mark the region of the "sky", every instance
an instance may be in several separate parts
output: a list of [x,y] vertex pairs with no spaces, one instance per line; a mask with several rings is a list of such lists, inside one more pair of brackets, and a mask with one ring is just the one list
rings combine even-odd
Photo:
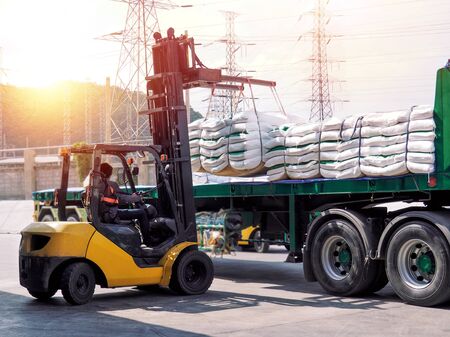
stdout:
[[[337,117],[406,108],[418,104],[433,104],[436,69],[445,65],[450,56],[450,22],[447,17],[450,12],[450,0],[330,0],[327,9],[330,18],[327,30],[333,36],[328,44],[328,58],[333,61],[329,67],[334,113]],[[216,41],[225,35],[225,19],[223,11],[234,11],[238,14],[235,20],[235,33],[242,46],[236,53],[236,61],[241,72],[257,78],[277,81],[278,94],[288,114],[305,120],[309,117],[311,88],[311,64],[308,60],[312,52],[311,36],[312,20],[310,14],[314,2],[310,0],[281,0],[277,1],[247,0],[172,0],[178,7],[157,12],[162,32],[172,25],[178,35],[187,30],[197,43],[197,54],[207,67],[222,67],[225,63],[225,45]],[[120,55],[120,44],[96,39],[100,36],[123,29],[127,10],[126,3],[110,0],[0,0],[0,45],[2,57],[1,67],[6,71],[3,82],[20,86],[48,86],[62,80],[90,81],[103,84],[107,76],[114,78]],[[203,113],[207,108],[207,92],[200,90],[191,92],[193,107]],[[262,102],[274,99],[267,92],[257,97]]]

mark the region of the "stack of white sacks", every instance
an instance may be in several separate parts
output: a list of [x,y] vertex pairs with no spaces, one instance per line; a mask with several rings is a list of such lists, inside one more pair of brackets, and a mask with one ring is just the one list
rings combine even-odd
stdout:
[[201,131],[200,126],[204,119],[199,119],[189,124],[188,128],[189,132],[189,140],[191,160],[192,171],[195,172],[199,171],[201,169],[200,154],[200,147]]
[[241,112],[233,115],[233,117],[225,119],[219,118],[207,118],[200,124],[201,136],[199,143],[200,158],[201,168],[210,173],[219,175],[240,176],[244,176],[253,175],[264,171],[264,162],[265,148],[263,144],[267,143],[270,138],[268,132],[276,125],[280,125],[286,120],[283,115],[276,113],[267,113]]
[[362,119],[361,138],[361,161],[360,165],[362,173],[368,176],[392,176],[410,173],[431,173],[434,169],[434,164],[435,158],[434,154],[435,124],[433,118],[433,109],[428,106],[417,106],[409,110],[379,114],[370,114]]
[[289,128],[289,125],[280,125],[282,126],[276,127],[269,131],[269,140],[264,144],[265,150],[265,154],[264,159],[267,170],[267,176],[270,181],[288,179],[286,168],[285,160],[286,148],[285,141],[287,132]]
[[287,174],[290,179],[307,179],[317,177],[319,177],[319,149],[320,129],[321,125],[317,123],[310,123],[308,124],[297,124],[289,128],[286,135],[285,143],[286,149],[285,158],[286,170]]
[[321,176],[325,178],[340,179],[345,179],[356,178],[362,176],[359,163],[359,154],[361,118],[355,117],[351,117],[343,120],[333,118],[322,124],[320,155],[321,160],[320,169]]
[[262,173],[266,167],[268,180],[325,178],[334,179],[346,179],[362,177],[394,176],[411,173],[430,173],[434,171],[435,157],[434,151],[435,128],[432,106],[417,106],[408,110],[385,113],[376,113],[342,119],[333,118],[322,123],[307,123],[285,124],[286,118],[279,114],[271,114],[239,113],[228,119],[210,118],[192,123],[189,127],[189,133],[193,171],[204,170],[212,174],[234,176],[248,176]]
[[268,134],[272,137],[265,145],[267,151],[265,159],[269,180],[292,179],[307,179],[319,177],[334,179],[344,179],[357,178],[365,175],[370,177],[385,176],[393,176],[411,173],[433,173],[435,158],[434,152],[435,126],[433,118],[433,109],[429,106],[416,106],[409,110],[385,113],[375,113],[362,116],[349,117],[343,120],[333,118],[321,124],[317,123],[306,123],[276,128]]

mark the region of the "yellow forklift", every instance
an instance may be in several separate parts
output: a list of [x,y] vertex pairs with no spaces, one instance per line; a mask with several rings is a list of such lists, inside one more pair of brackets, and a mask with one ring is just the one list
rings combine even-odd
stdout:
[[[241,86],[229,84],[233,81],[242,83],[256,80],[222,75],[220,69],[208,69],[200,61],[195,53],[193,39],[185,36],[176,37],[171,27],[164,39],[159,32],[154,34],[155,43],[152,47],[154,75],[147,77],[148,110],[141,113],[148,116],[154,146],[106,145],[96,145],[77,150],[71,149],[63,155],[66,168],[63,172],[61,185],[57,192],[59,220],[66,220],[66,198],[70,155],[76,151],[92,154],[93,162],[89,182],[84,199],[88,222],[70,222],[66,221],[33,223],[23,230],[19,253],[20,283],[37,299],[49,299],[60,288],[65,299],[72,304],[84,304],[92,298],[95,286],[110,287],[156,285],[167,286],[180,294],[201,294],[209,288],[213,278],[213,266],[208,256],[197,249],[196,230],[186,106],[183,100],[183,89],[199,87],[239,90]],[[145,247],[142,245],[141,236],[133,221],[110,223],[103,218],[101,212],[105,198],[105,178],[100,170],[103,156],[115,156],[121,162],[132,192],[135,192],[131,171],[125,159],[131,154],[154,157],[158,199],[154,200],[157,213],[151,220],[149,233],[143,233]],[[143,205],[133,205],[137,208]]]
[[[84,304],[92,298],[96,284],[102,287],[110,287],[158,285],[168,287],[179,294],[201,294],[209,288],[213,278],[213,266],[209,257],[204,253],[197,250],[195,225],[191,221],[186,227],[170,184],[166,169],[160,159],[160,147],[153,146],[103,145],[97,145],[62,150],[63,165],[61,187],[56,191],[59,219],[67,220],[66,200],[71,154],[93,155],[93,164],[89,179],[89,184],[83,197],[83,201],[88,215],[89,222],[69,222],[65,221],[32,223],[22,231],[22,238],[20,246],[20,283],[29,290],[31,295],[39,299],[49,299],[60,288],[65,299],[72,304]],[[125,186],[129,193],[137,193],[133,178],[138,172],[138,167],[131,168],[126,159],[138,157],[150,158],[156,167],[159,197],[151,207],[158,209],[149,220],[149,233],[143,233],[136,221],[120,221],[109,223],[102,217],[105,197],[105,177],[100,170],[100,164],[107,159],[116,158],[122,165]],[[148,208],[143,202],[134,202],[132,208]]]

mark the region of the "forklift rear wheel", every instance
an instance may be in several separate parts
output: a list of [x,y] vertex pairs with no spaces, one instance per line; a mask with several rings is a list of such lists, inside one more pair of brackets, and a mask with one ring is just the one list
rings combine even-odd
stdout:
[[184,253],[178,257],[172,269],[172,275],[169,287],[174,292],[185,295],[197,295],[202,294],[208,290],[213,280],[214,268],[211,260],[205,253],[195,250],[191,250]]
[[47,291],[36,291],[28,290],[29,294],[35,298],[42,301],[50,299],[53,295],[54,296],[57,291],[57,289],[50,289]]
[[68,265],[61,276],[61,290],[64,297],[67,302],[74,305],[80,305],[89,302],[92,298],[95,288],[95,275],[93,269],[86,263],[82,262],[79,262]]

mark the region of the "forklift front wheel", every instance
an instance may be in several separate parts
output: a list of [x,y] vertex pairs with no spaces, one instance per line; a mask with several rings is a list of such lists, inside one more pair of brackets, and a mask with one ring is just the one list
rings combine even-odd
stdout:
[[47,291],[36,291],[28,290],[29,294],[35,298],[39,300],[44,301],[49,299],[54,296],[57,291],[57,289],[50,289]]
[[86,263],[82,262],[79,262],[68,265],[61,276],[61,289],[63,296],[68,303],[75,305],[85,304],[91,300],[95,289],[95,275],[93,269]]
[[213,280],[214,272],[214,268],[211,260],[205,253],[195,250],[190,250],[179,256],[174,265],[172,270],[172,274],[169,286],[171,290],[179,294],[188,295],[197,295],[202,294],[208,290]]

